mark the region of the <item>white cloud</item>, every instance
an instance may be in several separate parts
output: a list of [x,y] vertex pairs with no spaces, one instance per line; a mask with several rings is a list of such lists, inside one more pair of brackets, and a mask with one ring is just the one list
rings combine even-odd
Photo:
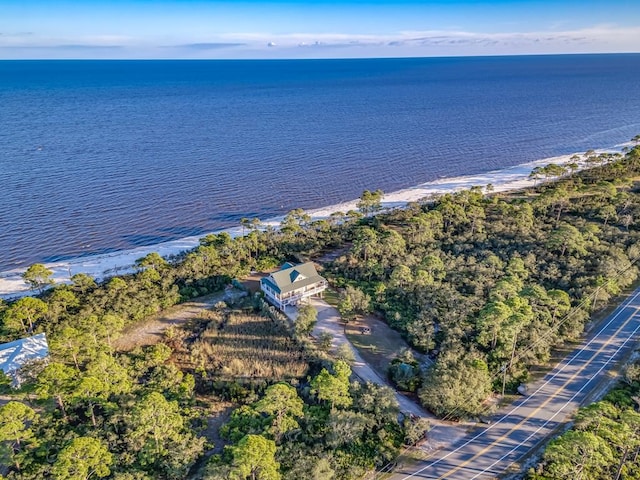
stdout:
[[[392,56],[399,55],[476,55],[536,53],[640,52],[640,27],[617,27],[613,25],[600,25],[582,29],[556,31],[516,32],[490,33],[446,30],[408,31],[385,35],[356,35],[340,33],[311,34],[305,33],[275,34],[253,33],[239,33],[226,35],[222,37],[227,41],[243,42],[256,49],[271,42],[278,45],[280,55],[286,50],[302,49],[311,56],[313,52],[351,49],[357,55],[367,56],[367,50],[371,50],[372,55]],[[301,54],[290,53],[296,57]]]
[[[189,50],[191,57],[239,58],[284,57],[379,56],[481,55],[504,54],[618,52],[639,52],[640,27],[617,27],[613,25],[596,25],[588,28],[561,31],[557,30],[522,32],[489,33],[447,30],[407,31],[383,35],[374,35],[335,33],[330,32],[321,34],[299,33],[278,34],[241,32],[233,34],[213,35],[207,38],[174,39],[170,41],[117,35],[107,35],[72,38],[44,38],[34,34],[0,34],[0,57],[38,56],[41,51],[59,49],[67,57],[77,55],[79,48],[69,49],[64,46],[103,47],[107,56],[158,57],[175,56],[177,51]],[[216,48],[197,48],[185,49],[184,45],[211,46]],[[11,55],[12,50],[20,51]]]
[[438,44],[449,42],[461,44],[496,43],[508,44],[512,43],[523,44],[532,44],[542,41],[550,43],[557,42],[563,43],[569,41],[585,41],[595,44],[608,43],[627,47],[631,49],[639,49],[640,27],[626,28],[620,28],[610,25],[605,25],[576,30],[556,31],[490,33],[459,31],[408,31],[387,35],[355,35],[339,33],[310,34],[306,33],[294,33],[281,35],[252,33],[240,33],[227,35],[223,37],[230,39],[261,43],[272,41],[284,46],[320,44],[327,46],[334,44],[356,43],[360,45],[367,44],[374,46],[385,44],[403,45]]

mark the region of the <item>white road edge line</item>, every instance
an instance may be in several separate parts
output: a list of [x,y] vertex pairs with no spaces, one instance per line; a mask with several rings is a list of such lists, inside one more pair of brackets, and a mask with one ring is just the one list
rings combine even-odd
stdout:
[[[632,333],[618,348],[613,355],[609,357],[606,361],[592,377],[568,400],[564,404],[559,411],[558,411],[549,419],[535,431],[529,435],[526,439],[518,444],[507,453],[484,470],[480,472],[469,480],[472,480],[483,474],[505,458],[525,444],[527,442],[549,423],[569,405],[591,382],[596,376],[600,374],[613,359],[624,347],[627,343],[640,329],[640,324]],[[514,462],[512,462],[506,467],[508,468]]]
[[485,434],[498,425],[515,412],[519,408],[526,404],[532,397],[538,393],[566,368],[570,366],[575,359],[594,342],[627,307],[640,296],[640,288],[635,294],[620,305],[607,323],[593,336],[589,342],[585,344],[557,371],[534,392],[528,396],[511,410],[494,423],[441,458],[430,463],[424,467],[402,478],[401,480],[406,480],[411,478],[431,467],[443,461]]

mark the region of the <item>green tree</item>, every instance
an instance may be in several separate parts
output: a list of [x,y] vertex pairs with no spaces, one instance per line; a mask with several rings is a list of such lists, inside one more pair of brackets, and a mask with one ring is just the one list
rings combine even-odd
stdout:
[[427,373],[422,387],[419,391],[419,398],[424,405],[437,415],[455,418],[461,418],[478,415],[484,411],[483,403],[491,392],[491,381],[486,363],[464,352],[447,351],[440,354],[435,365]]
[[141,284],[146,288],[152,288],[154,284],[156,284],[160,282],[162,278],[160,273],[155,269],[149,266],[139,273],[137,277]]
[[52,276],[53,272],[47,268],[42,264],[37,263],[30,266],[22,275],[23,280],[33,289],[42,292],[45,286],[53,284]]
[[352,300],[351,296],[347,295],[341,295],[341,299],[337,307],[341,317],[344,322],[348,322],[356,318],[355,307]]
[[335,476],[335,472],[332,467],[329,461],[325,458],[318,458],[310,473],[311,474],[309,480],[332,480]]
[[405,417],[403,423],[405,435],[404,442],[407,445],[414,445],[425,437],[431,428],[428,418],[416,417],[418,418]]
[[85,376],[80,380],[72,394],[73,399],[78,403],[81,403],[87,406],[87,411],[91,419],[93,427],[97,427],[97,421],[95,413],[95,406],[100,403],[104,402],[107,398],[109,394],[109,386],[93,376]]
[[136,405],[131,420],[133,430],[129,436],[137,445],[136,449],[143,449],[148,450],[152,461],[147,463],[152,463],[159,457],[168,453],[166,440],[179,435],[184,426],[184,420],[180,414],[177,402],[170,402],[161,394],[157,392],[152,392]]
[[298,308],[298,315],[294,326],[296,335],[300,337],[308,336],[312,332],[317,320],[317,311],[311,304],[305,304]]
[[245,228],[247,228],[250,226],[251,222],[252,221],[248,218],[244,217],[242,218],[241,218],[240,222],[242,229],[242,235],[244,238],[245,234]]
[[473,237],[476,232],[480,234],[484,232],[484,223],[486,218],[486,214],[485,210],[482,206],[478,205],[472,205],[468,207],[466,212],[467,218],[470,223],[470,236]]
[[614,461],[613,451],[607,444],[605,440],[591,432],[585,431],[570,431],[550,443],[544,454],[545,474],[550,480],[581,479],[591,479],[604,478],[605,468]]
[[544,175],[548,178],[562,176],[567,173],[567,168],[562,165],[554,164],[549,164],[543,168]]
[[548,295],[550,302],[549,307],[551,311],[552,317],[552,321],[563,317],[568,314],[571,308],[571,301],[569,296],[564,290],[555,289],[548,291]]
[[137,453],[139,464],[155,474],[162,474],[168,477],[177,479],[184,478],[189,468],[201,453],[205,440],[204,438],[197,438],[187,430],[184,418],[181,414],[177,401],[168,401],[161,393],[153,392],[143,398],[134,408],[129,419],[129,431],[127,438],[132,450]]
[[114,474],[113,477],[114,480],[152,480],[152,478],[148,476],[144,473],[139,471],[133,471],[131,470],[126,472],[119,472]]
[[118,277],[114,277],[108,281],[106,286],[107,290],[110,294],[116,295],[123,292],[127,290],[128,286],[127,282],[123,279]]
[[580,231],[575,226],[568,224],[563,224],[553,231],[551,233],[547,245],[550,248],[556,250],[560,250],[560,256],[564,256],[565,252],[574,253],[580,255],[586,255],[587,252],[585,248],[586,244],[584,237]]
[[362,259],[365,265],[369,265],[369,261],[374,259],[378,256],[380,248],[378,232],[370,227],[361,227],[355,230],[355,236],[350,253],[357,259]]
[[318,339],[318,345],[321,350],[325,352],[327,352],[331,349],[333,341],[333,336],[330,332],[324,331],[319,334],[320,335]]
[[57,358],[60,358],[67,363],[71,362],[79,372],[81,359],[84,359],[84,355],[87,347],[88,340],[87,336],[74,327],[69,326],[65,326],[49,339],[50,348]]
[[379,189],[374,191],[365,190],[362,194],[356,206],[361,213],[365,216],[368,216],[380,210],[381,208],[381,202],[384,194],[382,190]]
[[48,311],[48,307],[46,303],[41,300],[31,297],[24,297],[9,306],[4,315],[5,328],[15,333],[22,332],[26,334],[33,332],[36,322],[44,317]]
[[439,256],[431,254],[424,257],[421,263],[422,268],[428,273],[436,280],[443,280],[446,275],[446,271],[445,264]]
[[77,373],[74,369],[59,363],[49,363],[37,377],[36,390],[37,394],[44,399],[54,398],[57,405],[66,420],[67,417],[66,404],[66,400],[71,394],[74,388],[77,377]]
[[533,168],[529,175],[530,179],[534,180],[534,186],[536,185],[538,180],[544,177],[544,167],[540,166],[537,167]]
[[107,314],[101,316],[91,315],[82,319],[79,323],[78,328],[82,330],[82,334],[87,344],[87,349],[92,350],[92,357],[95,358],[99,352],[113,352],[113,341],[120,337],[125,321],[119,316],[111,314]]
[[412,243],[425,243],[434,240],[434,231],[430,222],[424,213],[419,213],[419,214],[410,218],[408,223]]
[[354,319],[357,314],[365,314],[369,313],[370,309],[371,300],[370,296],[359,289],[348,285],[340,295],[341,299],[338,305],[338,309],[343,319],[347,321]]
[[305,226],[306,226],[312,218],[302,209],[294,209],[287,214],[284,218],[281,223],[281,231],[286,235],[291,236],[303,231]]
[[410,362],[396,357],[390,364],[388,368],[388,375],[390,379],[397,387],[400,390],[415,392],[420,384],[420,370],[416,361]]
[[332,449],[336,449],[348,444],[352,444],[363,438],[364,434],[372,425],[372,419],[366,415],[362,413],[349,410],[331,410],[327,424],[328,432],[326,439],[327,445]]
[[56,287],[48,299],[49,309],[49,314],[50,318],[55,319],[61,315],[67,313],[69,308],[74,308],[79,306],[79,300],[70,288],[69,286],[65,285],[64,286]]
[[295,388],[285,383],[278,383],[267,388],[264,396],[255,406],[256,411],[269,415],[272,419],[271,432],[278,442],[285,433],[300,426],[295,418],[302,418],[304,414],[303,411],[304,402],[300,398]]
[[154,270],[159,271],[168,267],[169,265],[167,261],[161,256],[156,252],[152,252],[144,257],[136,260],[135,263],[138,267],[146,268],[150,268]]
[[279,472],[279,463],[275,461],[276,446],[274,441],[265,438],[259,435],[247,435],[240,440],[237,445],[231,448],[231,453],[233,458],[232,465],[231,480],[280,480],[281,476]]
[[96,284],[93,278],[86,274],[82,273],[79,273],[72,276],[71,279],[72,285],[75,290],[83,294],[87,292],[92,289],[96,288]]
[[8,459],[3,459],[3,463],[7,464],[7,460],[13,463],[16,469],[20,471],[22,457],[26,446],[34,443],[35,438],[30,424],[37,419],[37,415],[35,411],[29,407],[19,402],[11,401],[0,408],[0,442],[4,442],[7,446]]
[[405,291],[406,288],[411,286],[414,282],[414,278],[410,268],[405,265],[399,265],[393,269],[389,279],[389,286],[400,290]]
[[480,312],[478,320],[478,328],[479,332],[478,339],[478,343],[483,346],[490,348],[492,350],[496,348],[499,338],[504,326],[513,313],[511,309],[508,305],[501,301],[491,302]]
[[131,377],[127,369],[118,362],[117,359],[104,352],[100,352],[87,366],[86,371],[87,375],[94,377],[107,386],[106,390],[111,394],[119,395],[131,391],[133,384]]
[[349,393],[349,378],[351,373],[351,369],[347,363],[341,360],[337,360],[334,365],[334,374],[329,373],[324,367],[321,372],[311,381],[311,391],[319,400],[329,402],[332,409],[335,407],[349,407],[352,403],[352,399]]
[[515,256],[510,258],[507,266],[505,271],[509,276],[514,277],[522,281],[527,279],[529,275],[529,272],[525,264],[524,260],[520,257]]
[[443,218],[443,222],[444,230],[448,232],[452,231],[454,227],[461,225],[466,225],[468,222],[464,206],[459,203],[460,198],[446,193],[441,199],[437,207]]
[[101,440],[89,437],[79,437],[74,439],[65,447],[61,451],[52,467],[51,473],[55,480],[88,480],[95,477],[102,478],[109,476],[111,474],[110,467],[114,461],[113,456]]
[[363,383],[353,382],[351,385],[351,391],[353,398],[353,410],[367,414],[375,425],[381,427],[386,424],[396,425],[400,409],[399,404],[394,391],[390,387],[374,384],[370,382]]
[[527,235],[533,230],[536,219],[535,219],[533,207],[530,203],[524,203],[514,207],[514,225],[517,229],[517,232],[522,235]]

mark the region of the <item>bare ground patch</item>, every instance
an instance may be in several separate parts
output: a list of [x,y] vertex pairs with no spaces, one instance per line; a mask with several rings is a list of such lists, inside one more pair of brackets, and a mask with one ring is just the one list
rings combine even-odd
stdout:
[[252,272],[249,276],[241,280],[241,284],[252,294],[256,293],[256,292],[260,291],[260,280],[265,277],[269,275],[270,272]]
[[179,326],[200,315],[202,311],[209,309],[222,300],[225,292],[218,292],[178,305],[174,306],[150,318],[143,322],[132,326],[125,330],[120,338],[114,342],[115,349],[121,351],[129,351],[137,347],[153,345],[159,342],[163,337],[164,331],[171,326]]
[[205,453],[206,458],[217,453],[221,453],[227,442],[219,436],[219,428],[228,421],[232,412],[237,406],[237,404],[221,400],[216,397],[212,397],[201,395],[197,396],[198,403],[205,405],[204,412],[206,416],[207,422],[206,428],[200,432],[200,435],[205,437],[211,446]]
[[[405,349],[411,350],[411,348],[398,332],[392,329],[383,321],[372,315],[348,323],[345,328],[345,332],[348,339],[359,352],[363,358],[382,378],[386,378],[388,368],[391,361],[395,358]],[[427,361],[425,356],[417,352],[412,350],[417,360],[421,363]]]
[[351,243],[347,243],[339,248],[338,248],[324,252],[320,256],[315,259],[315,262],[321,264],[326,264],[334,261],[339,257],[347,254],[351,248],[352,244]]

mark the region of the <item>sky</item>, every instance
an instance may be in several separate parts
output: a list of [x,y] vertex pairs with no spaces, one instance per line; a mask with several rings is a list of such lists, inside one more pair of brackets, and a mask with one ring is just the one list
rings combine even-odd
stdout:
[[640,0],[442,0],[428,1],[406,0],[289,0],[271,1],[143,0],[0,0],[0,59],[83,58],[185,58],[258,58],[339,58],[453,56],[577,53],[613,53],[640,52]]

